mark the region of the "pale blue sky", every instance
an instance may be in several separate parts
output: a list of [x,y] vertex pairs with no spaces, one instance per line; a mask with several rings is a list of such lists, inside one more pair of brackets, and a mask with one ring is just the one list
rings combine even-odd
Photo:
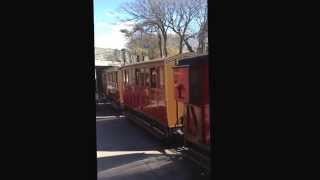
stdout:
[[128,23],[121,23],[118,17],[122,18],[126,16],[121,12],[120,8],[121,4],[131,0],[94,0],[94,20],[95,42],[95,46],[100,47],[121,49],[125,46],[126,40],[120,32],[120,28],[129,28]]
[[[109,48],[120,49],[124,48],[126,43],[126,39],[120,31],[120,29],[130,29],[132,23],[127,23],[121,22],[119,18],[124,18],[128,16],[122,12],[120,6],[124,3],[135,0],[94,0],[94,20],[95,42],[95,47]],[[195,23],[191,23],[191,27],[197,31],[198,27]]]

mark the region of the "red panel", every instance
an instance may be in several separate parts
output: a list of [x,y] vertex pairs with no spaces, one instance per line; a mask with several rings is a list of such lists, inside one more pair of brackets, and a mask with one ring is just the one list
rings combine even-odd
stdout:
[[[187,110],[185,116],[185,138],[191,142],[198,144],[204,144],[209,145],[211,140],[210,133],[210,117],[209,92],[209,76],[208,65],[206,62],[205,64],[190,66],[188,67],[182,66],[179,68],[174,68],[175,77],[176,97],[177,101],[183,102],[187,104]],[[178,86],[182,84],[183,87],[188,87],[189,91],[185,91],[185,94],[183,92],[181,98],[181,92],[179,92]],[[189,83],[193,83],[192,88]],[[188,95],[187,97],[183,95]]]
[[174,73],[174,78],[175,96],[176,100],[181,102],[188,103],[189,101],[189,68],[187,67],[177,67],[173,69]]
[[202,100],[202,104],[209,104],[210,93],[209,92],[209,68],[207,62],[206,64],[202,66],[203,72],[202,70],[203,74],[203,84],[202,82],[203,90],[203,95],[204,95]]
[[187,119],[187,126],[185,130],[186,138],[191,141],[193,142],[197,142],[201,141],[202,137],[202,122],[201,122],[203,119],[202,108],[197,106],[189,105],[187,108],[186,121]]
[[142,112],[149,117],[153,118],[160,121],[160,123],[165,124],[163,125],[167,126],[167,119],[165,101],[164,93],[164,89],[162,88],[152,88],[144,87],[132,86],[125,88],[125,89],[123,93],[124,99],[124,104],[125,104],[131,108],[136,110]]
[[210,109],[209,104],[207,104],[204,108],[204,118],[203,131],[203,135],[204,143],[206,144],[210,144],[210,123],[211,125],[210,120],[210,111],[209,113]]

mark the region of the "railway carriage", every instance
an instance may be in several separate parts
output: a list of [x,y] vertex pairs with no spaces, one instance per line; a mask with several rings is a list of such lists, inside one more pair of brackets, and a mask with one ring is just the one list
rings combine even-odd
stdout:
[[183,127],[185,141],[208,151],[210,143],[210,131],[209,102],[209,92],[208,88],[209,84],[208,63],[208,55],[196,55],[192,53],[184,53],[184,54],[147,61],[138,62],[120,67],[115,67],[109,68],[104,72],[105,80],[105,94],[115,102],[136,115],[148,120],[151,125],[156,127],[167,137]]
[[128,109],[132,110],[137,114],[142,116],[147,119],[149,119],[152,125],[157,128],[166,137],[170,137],[176,130],[181,128],[182,124],[181,120],[183,113],[182,103],[178,103],[174,98],[173,76],[172,67],[175,63],[176,57],[172,57],[170,61],[162,58],[149,61],[140,62],[124,66],[120,68],[121,77],[120,94],[120,103],[124,105]]
[[201,161],[209,163],[208,156],[210,153],[210,127],[209,78],[208,55],[196,55],[192,53],[185,53],[177,56],[133,63],[120,67],[116,67],[108,68],[104,73],[105,85],[105,94],[114,102],[127,112],[132,117],[140,117],[140,120],[148,125],[144,127],[150,132],[160,133],[167,140],[174,136],[178,129],[183,130],[183,138],[185,146],[201,155]]
[[184,121],[184,136],[185,144],[190,147],[202,152],[209,154],[210,152],[210,106],[209,99],[210,95],[209,90],[209,74],[208,59],[208,55],[203,55],[201,56],[197,56],[180,60],[174,68],[175,99],[180,102],[184,104],[184,113],[183,117]]
[[107,97],[115,102],[120,102],[119,79],[120,78],[119,71],[119,67],[114,66],[112,67],[107,68],[109,69],[104,70],[103,75],[103,81],[104,93],[106,96]]
[[[210,117],[210,104],[209,100],[210,96],[209,87],[209,66],[208,68],[209,59],[208,55],[196,55],[193,53],[185,53],[180,55],[133,63],[118,67],[109,67],[103,70],[100,76],[102,81],[102,86],[98,89],[109,99],[113,101],[112,106],[116,108],[121,108],[133,120],[138,123],[143,122],[143,127],[150,132],[156,134],[169,141],[163,141],[170,144],[175,138],[171,137],[179,137],[183,140],[186,154],[194,161],[203,167],[210,171],[210,145],[212,137],[210,136],[211,132],[210,127],[211,122]],[[181,130],[183,135],[174,136]]]

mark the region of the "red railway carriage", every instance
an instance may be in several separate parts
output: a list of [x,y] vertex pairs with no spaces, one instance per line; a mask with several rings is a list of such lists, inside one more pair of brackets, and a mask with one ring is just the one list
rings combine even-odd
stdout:
[[150,118],[155,120],[165,126],[167,126],[168,122],[166,110],[165,93],[164,67],[164,62],[162,58],[158,60],[155,60],[137,63],[125,66],[121,68],[121,72],[123,80],[123,85],[122,93],[123,99],[123,104],[137,112],[141,112],[146,116]]
[[129,109],[133,110],[137,114],[141,115],[147,119],[151,120],[149,124],[153,127],[156,127],[157,132],[161,132],[166,137],[170,137],[177,129],[181,129],[183,125],[181,120],[183,113],[183,104],[178,102],[174,99],[173,72],[172,68],[175,64],[177,60],[189,56],[193,56],[192,52],[179,55],[166,58],[162,58],[148,61],[145,61],[127,65],[120,68],[121,81],[120,82],[120,103]]
[[184,121],[184,138],[186,143],[191,145],[199,149],[204,150],[208,152],[210,151],[210,115],[209,110],[210,106],[209,101],[209,78],[208,55],[201,55],[203,56],[198,56],[181,60],[178,63],[174,68],[175,96],[176,100],[184,104],[184,113],[183,117]]
[[111,67],[107,69],[106,69],[103,74],[104,78],[103,79],[103,84],[105,95],[110,98],[116,102],[119,102],[120,100],[119,83],[119,67]]
[[184,135],[186,142],[197,145],[203,149],[208,149],[210,144],[210,131],[209,102],[209,93],[208,87],[209,83],[208,76],[208,55],[197,56],[188,53],[166,58],[140,62],[123,66],[119,68],[115,67],[105,70],[106,88],[106,95],[124,107],[137,115],[141,115],[145,118],[151,120],[151,126],[155,126],[168,137],[177,129],[184,127]]

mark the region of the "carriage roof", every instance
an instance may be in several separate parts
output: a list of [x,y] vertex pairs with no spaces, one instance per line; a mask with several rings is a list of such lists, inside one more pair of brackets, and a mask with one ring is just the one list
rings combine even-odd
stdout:
[[112,67],[108,67],[108,68],[104,70],[107,72],[111,72],[118,71],[120,67],[116,66],[110,66]]
[[138,62],[122,66],[122,67],[119,68],[122,69],[124,68],[137,66],[150,64],[155,63],[163,62],[164,60],[164,58],[157,58],[157,59],[146,61]]
[[153,59],[153,60],[137,62],[120,67],[120,69],[128,68],[137,66],[148,65],[154,63],[161,63],[161,62],[165,63],[169,63],[176,62],[178,60],[182,60],[182,59],[194,57],[198,56],[200,56],[194,53],[192,53],[188,52],[190,53],[186,53],[175,55],[170,57],[162,58]]

